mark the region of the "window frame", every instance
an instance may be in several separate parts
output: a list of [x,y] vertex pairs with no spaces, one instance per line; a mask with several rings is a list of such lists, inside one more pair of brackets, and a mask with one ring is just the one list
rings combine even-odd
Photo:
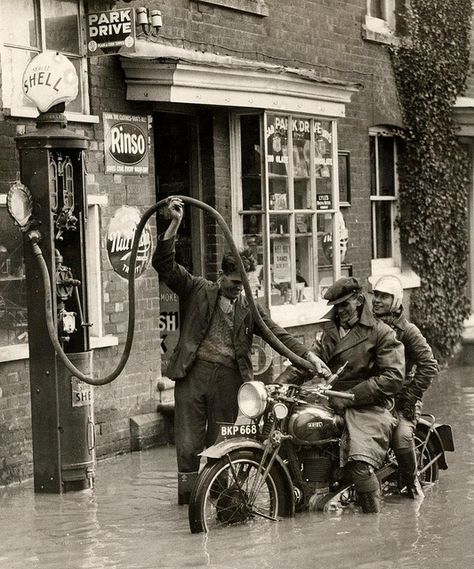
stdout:
[[[79,61],[79,70],[78,77],[81,87],[80,91],[81,99],[81,111],[66,111],[66,118],[72,121],[98,123],[100,118],[90,114],[90,100],[88,78],[88,65],[86,45],[85,16],[84,0],[76,0],[78,8],[78,28],[79,40],[78,53],[60,52],[71,60]],[[34,0],[35,22],[39,46],[35,47],[0,41],[0,52],[1,60],[6,61],[6,50],[18,50],[23,52],[39,54],[46,50],[46,38],[44,12],[44,0]],[[2,98],[2,105],[6,116],[33,118],[38,117],[38,111],[34,105],[18,105],[10,98],[14,82],[14,78],[6,72],[4,64],[1,68],[3,81]]]
[[[318,255],[318,241],[317,222],[318,216],[331,215],[331,223],[333,242],[339,243],[339,226],[335,216],[340,210],[339,198],[337,120],[333,117],[324,117],[295,112],[284,111],[280,112],[243,110],[230,113],[230,143],[232,206],[232,227],[235,240],[241,247],[244,242],[244,214],[257,213],[261,216],[262,227],[263,264],[265,289],[262,300],[270,310],[271,316],[284,326],[301,325],[318,322],[328,311],[327,302],[319,298],[320,286]],[[291,287],[295,291],[296,279],[296,215],[301,213],[312,217],[312,241],[313,259],[312,274],[313,301],[297,302],[293,297],[290,304],[271,305],[271,272],[270,260],[271,256],[270,217],[276,210],[270,210],[269,198],[270,194],[266,146],[267,142],[266,138],[268,115],[284,115],[289,118],[306,119],[330,123],[332,139],[332,161],[331,208],[327,210],[318,209],[316,202],[316,180],[314,175],[310,176],[312,208],[295,210],[291,202],[286,210],[278,210],[278,214],[287,216],[289,228],[291,271]],[[243,209],[241,142],[240,120],[241,116],[258,116],[260,123],[260,143],[261,153],[260,188],[263,201],[261,210],[253,212]],[[340,247],[333,248],[332,277],[334,281],[341,276],[341,264]],[[293,159],[288,161],[288,187],[293,186]],[[292,137],[292,129],[288,128],[289,141]],[[289,189],[290,202],[295,194]],[[315,141],[311,133],[311,145]]]
[[[370,195],[371,213],[371,241],[372,245],[371,262],[371,269],[372,275],[377,274],[385,274],[389,272],[400,272],[401,268],[400,234],[396,224],[396,220],[399,210],[399,185],[397,169],[398,150],[397,149],[397,137],[392,133],[382,129],[373,128],[369,130],[369,138],[375,138],[375,171],[376,195]],[[394,183],[394,196],[384,196],[379,194],[380,188],[379,165],[379,149],[378,140],[383,137],[389,138],[393,140],[393,161]],[[390,234],[392,253],[391,257],[376,257],[377,237],[376,210],[376,204],[390,201],[391,227]]]

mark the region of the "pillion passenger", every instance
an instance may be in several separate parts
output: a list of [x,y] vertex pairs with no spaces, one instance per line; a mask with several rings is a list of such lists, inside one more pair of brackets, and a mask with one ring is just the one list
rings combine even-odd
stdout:
[[[159,238],[152,262],[162,281],[179,296],[180,303],[181,327],[179,341],[170,358],[167,370],[168,377],[175,381],[175,439],[178,469],[178,504],[185,504],[189,502],[190,495],[198,474],[200,462],[199,454],[205,447],[213,444],[217,437],[218,422],[234,423],[238,415],[237,393],[242,382],[253,379],[251,352],[253,334],[261,335],[261,330],[250,309],[247,299],[242,295],[243,285],[236,260],[232,254],[227,254],[223,257],[218,282],[213,282],[199,276],[193,276],[182,266],[175,261],[175,238],[183,217],[183,200],[171,196],[166,207],[171,220],[167,229]],[[287,348],[312,363],[318,372],[330,373],[325,364],[302,344],[268,317],[262,308],[258,307],[263,321]],[[240,253],[246,272],[255,271],[256,263],[249,249]]]
[[380,485],[373,470],[382,467],[397,420],[390,410],[393,406],[393,397],[401,390],[405,369],[404,346],[397,340],[394,331],[386,324],[373,316],[357,279],[352,277],[343,277],[335,282],[326,292],[324,297],[333,308],[327,316],[329,320],[321,324],[313,350],[328,366],[334,374],[343,364],[348,363],[340,377],[334,385],[334,389],[354,393],[354,401],[333,398],[330,403],[336,411],[345,416],[345,430],[341,442],[343,463],[346,475],[353,483],[358,494],[359,502],[364,513],[376,513],[380,511]]
[[373,295],[372,308],[374,316],[389,325],[394,331],[397,338],[404,345],[406,364],[406,381],[401,391],[395,397],[395,407],[399,420],[392,436],[392,441],[391,445],[395,453],[399,467],[401,492],[405,487],[408,497],[414,499],[423,497],[423,493],[417,477],[417,466],[414,437],[417,422],[421,414],[422,399],[424,392],[428,389],[439,370],[438,364],[425,338],[415,324],[409,322],[404,314],[402,305],[403,295],[403,285],[396,276],[388,275],[380,278],[373,288]]

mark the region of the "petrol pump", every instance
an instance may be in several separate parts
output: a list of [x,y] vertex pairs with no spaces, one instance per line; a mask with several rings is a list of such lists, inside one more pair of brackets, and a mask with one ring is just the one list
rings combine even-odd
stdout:
[[95,460],[94,437],[93,387],[81,381],[69,371],[57,355],[49,336],[43,307],[46,301],[40,268],[36,261],[32,242],[39,245],[49,273],[51,292],[51,311],[60,344],[74,366],[89,376],[92,372],[92,355],[90,351],[85,250],[86,205],[84,152],[87,147],[87,138],[68,129],[64,113],[65,104],[77,96],[78,79],[72,63],[59,53],[45,52],[32,60],[23,74],[23,92],[37,105],[39,112],[36,131],[18,137],[16,141],[19,152],[21,181],[16,182],[8,194],[7,205],[10,213],[24,234],[24,251],[28,314],[29,354],[34,474],[34,492],[59,493],[93,486]]

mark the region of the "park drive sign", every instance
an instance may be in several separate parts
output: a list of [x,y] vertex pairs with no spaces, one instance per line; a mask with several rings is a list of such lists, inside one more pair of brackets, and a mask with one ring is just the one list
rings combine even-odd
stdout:
[[135,13],[133,9],[130,8],[126,9],[121,9],[91,13],[87,17],[87,39],[88,55],[112,55],[120,53],[133,52],[135,49]]

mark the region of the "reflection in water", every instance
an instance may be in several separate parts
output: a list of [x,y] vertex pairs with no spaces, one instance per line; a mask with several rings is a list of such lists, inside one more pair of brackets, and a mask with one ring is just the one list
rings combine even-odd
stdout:
[[0,489],[0,569],[142,569],[200,567],[219,569],[289,568],[362,569],[471,569],[474,565],[474,523],[472,513],[474,495],[474,368],[453,368],[443,372],[426,397],[424,410],[435,414],[440,422],[449,422],[453,427],[456,451],[447,455],[449,470],[440,472],[440,482],[427,489],[425,502],[419,503],[395,496],[386,497],[380,516],[365,516],[356,512],[337,514],[304,513],[280,522],[232,527],[207,535],[190,535],[186,508],[176,506],[175,448],[162,448],[128,455],[99,463],[95,489],[60,496],[33,494],[32,483]]

